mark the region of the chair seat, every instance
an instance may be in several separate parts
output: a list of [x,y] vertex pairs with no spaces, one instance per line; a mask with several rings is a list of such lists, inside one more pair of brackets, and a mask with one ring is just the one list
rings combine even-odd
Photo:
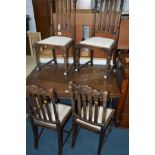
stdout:
[[36,42],[39,44],[53,45],[58,46],[65,46],[72,41],[72,38],[61,36],[52,36],[50,37],[49,37],[40,41]]
[[89,38],[85,40],[80,42],[80,44],[85,45],[94,46],[92,47],[106,48],[110,49],[115,42],[115,40],[113,39],[101,37],[91,37],[93,38]]
[[[115,111],[114,109],[110,108],[106,108],[106,112],[105,123],[103,123],[105,126],[108,124],[112,117]],[[78,118],[77,117],[77,122],[78,122],[83,125],[85,125],[89,127],[91,127],[97,130],[101,130],[101,127],[96,125],[91,124]],[[98,118],[97,122],[98,124],[102,124],[102,118],[103,107],[100,106],[98,109]],[[92,111],[92,120],[90,121],[94,122],[94,109],[95,109],[93,106]],[[88,112],[87,113],[86,120],[90,119],[89,118],[89,111],[87,107]],[[81,115],[83,119],[83,110],[82,108],[82,112]]]
[[[61,125],[62,124],[63,124],[65,120],[65,119],[67,116],[68,115],[71,113],[71,107],[63,104],[58,103],[57,105],[58,117]],[[34,122],[39,124],[42,125],[47,125],[51,127],[55,127],[56,129],[56,124],[52,123],[48,123],[43,121],[39,121],[35,119]],[[49,109],[51,113],[52,120],[54,121],[56,120],[55,117],[53,108],[53,104],[51,104],[53,103],[49,104]],[[47,120],[49,120],[46,110],[45,113]],[[41,116],[43,119],[43,116],[41,112]]]

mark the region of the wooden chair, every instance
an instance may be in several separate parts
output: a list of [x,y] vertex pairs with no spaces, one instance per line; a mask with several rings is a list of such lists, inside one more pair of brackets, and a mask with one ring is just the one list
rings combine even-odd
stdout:
[[[49,6],[51,18],[51,26],[50,28],[51,32],[51,36],[40,41],[35,44],[36,52],[37,57],[36,55],[37,65],[39,69],[41,66],[41,64],[39,60],[40,48],[47,48],[47,47],[51,48],[54,53],[56,49],[60,49],[63,51],[64,61],[64,67],[65,69],[64,74],[66,78],[68,74],[68,73],[75,64],[75,37],[76,39],[75,32],[75,27],[76,15],[75,17],[76,11],[76,0],[59,0],[55,1],[55,14],[53,9],[54,7],[54,0],[49,0]],[[68,59],[68,52],[70,48],[71,47],[72,47],[73,57],[73,63],[69,68]],[[49,62],[47,64],[51,62],[49,60]],[[56,61],[55,64],[57,64]]]
[[58,139],[58,154],[60,155],[62,154],[63,140],[63,129],[64,127],[71,115],[71,107],[69,106],[58,103],[57,96],[55,89],[44,89],[38,86],[32,85],[28,85],[26,88],[27,94],[26,99],[27,97],[27,101],[28,115],[30,119],[32,127],[34,138],[34,145],[35,149],[37,149],[40,136],[42,132],[42,129],[39,135],[38,132],[38,128],[40,125],[40,127],[52,129],[57,131]]
[[33,44],[41,40],[41,33],[39,32],[27,32],[27,33],[29,40],[29,44],[30,48],[31,56],[35,56],[35,52],[33,48]]
[[[122,11],[123,3],[124,0],[95,0],[95,6],[93,10],[91,11],[95,14],[94,15],[92,30],[92,37],[78,43],[77,48],[77,66],[76,71],[77,71],[82,67],[87,65],[90,63],[92,67],[93,65],[93,50],[97,48],[99,50],[110,53],[107,59],[107,64],[106,71],[104,74],[104,78],[108,78],[112,69],[110,69],[110,64],[112,64],[112,56],[113,58],[113,67],[115,64],[115,52],[117,48],[119,34],[120,24],[120,20]],[[90,49],[90,60],[84,64],[82,65],[81,66],[79,62],[80,56],[80,49],[82,48],[86,48]]]
[[107,131],[111,131],[112,124],[114,116],[115,110],[110,108],[107,108],[108,92],[106,91],[102,92],[95,89],[89,86],[85,85],[78,85],[73,82],[70,82],[70,86],[69,86],[71,94],[72,109],[73,121],[73,128],[72,143],[72,147],[74,147],[76,139],[77,133],[77,129],[78,125],[81,127],[97,133],[99,134],[99,145],[97,154],[99,155],[101,151],[102,146],[105,139],[105,135],[107,134]]

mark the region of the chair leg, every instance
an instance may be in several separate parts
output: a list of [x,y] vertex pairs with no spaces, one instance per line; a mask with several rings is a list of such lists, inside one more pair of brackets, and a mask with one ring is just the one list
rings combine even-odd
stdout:
[[108,57],[107,60],[105,68],[104,76],[103,74],[104,79],[108,79],[112,70],[113,70],[113,66],[111,66],[111,57]]
[[57,65],[57,61],[55,51],[55,49],[52,49],[52,52],[55,65]]
[[64,65],[65,71],[64,72],[64,76],[67,77],[68,71],[68,64],[69,66],[68,61],[68,50],[65,48],[63,48],[64,60]]
[[58,135],[58,155],[62,155],[62,151],[63,143],[63,130],[62,129],[58,129],[58,133],[57,131]]
[[73,58],[74,68],[76,68],[76,54],[75,43],[73,43],[72,48],[73,54]]
[[73,123],[73,127],[72,140],[72,149],[75,145],[77,134],[77,127],[78,127],[76,123],[74,121]]
[[32,123],[30,124],[32,124],[32,128],[34,139],[34,148],[37,149],[38,147],[38,127]]
[[39,70],[41,65],[40,58],[40,47],[34,47],[35,51],[36,60],[37,70]]
[[93,66],[93,59],[94,51],[92,50],[90,50],[90,54],[91,66]]
[[97,155],[100,155],[103,143],[104,139],[104,135],[105,135],[103,131],[101,131],[99,139],[99,144],[98,151]]
[[79,70],[80,60],[80,47],[76,47],[76,67],[75,71],[78,71]]
[[[117,49],[117,47],[116,47],[112,50],[111,50],[107,59],[106,68],[106,72],[104,74],[104,78],[106,79],[110,76],[111,72],[115,69],[117,61],[116,60],[118,54]],[[111,64],[111,61],[113,61],[113,64]]]

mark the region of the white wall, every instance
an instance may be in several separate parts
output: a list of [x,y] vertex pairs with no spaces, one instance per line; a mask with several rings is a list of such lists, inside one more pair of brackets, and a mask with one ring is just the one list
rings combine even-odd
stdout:
[[36,27],[34,15],[32,3],[32,0],[26,0],[26,14],[30,16],[29,27],[29,31],[32,32],[36,32]]
[[129,0],[124,0],[123,11],[123,12],[128,13],[129,13]]

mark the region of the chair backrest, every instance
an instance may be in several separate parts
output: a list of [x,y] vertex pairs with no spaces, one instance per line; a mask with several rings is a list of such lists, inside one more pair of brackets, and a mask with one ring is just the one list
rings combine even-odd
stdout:
[[[49,4],[51,19],[51,35],[68,35],[75,39],[75,31],[76,11],[76,1],[78,0],[56,0],[54,4],[54,0],[49,0]],[[55,3],[55,12],[53,8],[53,6]]]
[[58,116],[58,113],[56,105],[57,101],[57,97],[55,89],[44,89],[38,86],[34,85],[27,85],[26,88],[26,96],[28,109],[28,113],[31,118],[32,119],[33,119],[49,123],[55,123],[53,124],[60,123]]
[[119,32],[121,15],[122,14],[123,2],[125,0],[96,0],[95,2],[95,6],[93,10],[92,11],[94,12],[93,29],[92,35],[94,36],[98,33],[114,34],[118,34]]
[[93,124],[98,125],[99,109],[101,107],[103,108],[102,115],[101,114],[102,119],[101,124],[105,122],[107,102],[108,98],[108,91],[104,91],[102,92],[91,87],[86,85],[78,85],[73,82],[70,82],[70,86],[69,86],[71,94],[71,98],[73,114],[74,115],[79,118],[85,121]]
[[39,32],[27,32],[29,40],[29,44],[31,53],[31,56],[34,56],[35,54],[35,52],[33,48],[33,44],[36,43],[36,42],[41,40],[41,33]]

